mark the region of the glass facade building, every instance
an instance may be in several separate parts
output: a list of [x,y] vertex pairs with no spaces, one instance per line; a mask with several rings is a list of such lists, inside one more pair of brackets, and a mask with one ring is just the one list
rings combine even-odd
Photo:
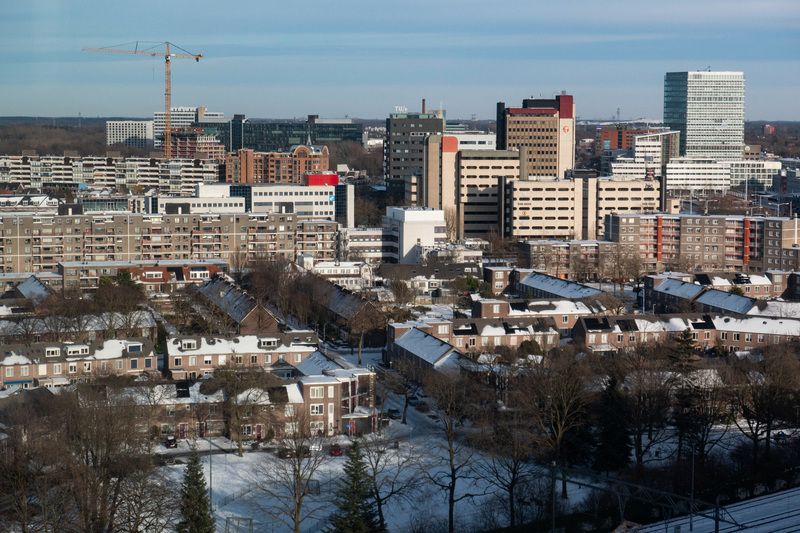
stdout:
[[686,157],[709,158],[719,161],[740,161],[743,157],[744,131],[745,78],[743,72],[727,72],[697,71],[666,73],[664,81],[664,125],[670,129],[680,131],[680,153]]

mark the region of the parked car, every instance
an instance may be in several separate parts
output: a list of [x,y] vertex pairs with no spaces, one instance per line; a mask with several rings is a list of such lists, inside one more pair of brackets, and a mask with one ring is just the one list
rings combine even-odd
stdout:
[[177,440],[175,436],[166,436],[165,443],[165,447],[168,448],[177,448]]
[[343,452],[342,447],[338,444],[334,444],[330,446],[329,451],[330,455],[335,457],[342,456]]
[[299,446],[297,452],[300,457],[307,458],[311,457],[311,449],[307,446]]
[[277,454],[279,458],[289,459],[290,458],[294,457],[294,450],[288,447],[279,447],[277,451]]
[[413,407],[416,407],[420,402],[419,398],[415,397],[417,396],[413,396],[409,398],[408,397],[407,403]]
[[430,409],[427,403],[426,402],[420,401],[415,405],[415,409],[420,412],[422,413],[426,413],[430,411]]
[[390,419],[395,420],[399,420],[401,417],[401,411],[395,408],[391,408],[387,410],[387,414]]

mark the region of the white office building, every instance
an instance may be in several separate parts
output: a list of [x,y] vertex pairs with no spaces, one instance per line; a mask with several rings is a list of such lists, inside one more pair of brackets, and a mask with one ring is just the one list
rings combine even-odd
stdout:
[[154,146],[154,121],[106,121],[106,143],[108,146],[120,144],[131,147],[146,149]]
[[737,187],[743,190],[746,186],[749,191],[764,191],[771,190],[773,185],[773,180],[781,173],[782,165],[780,161],[770,160],[743,160],[730,163],[730,177],[731,187]]
[[729,162],[721,162],[711,159],[689,158],[682,157],[671,160],[666,166],[666,191],[673,196],[691,195],[704,197],[716,193],[723,193],[731,188],[731,174]]
[[744,139],[745,78],[743,72],[727,72],[698,71],[694,72],[673,72],[665,74],[664,85],[664,123],[666,127],[680,132],[680,152],[682,156],[698,158],[708,158],[720,161],[740,161],[743,155]]

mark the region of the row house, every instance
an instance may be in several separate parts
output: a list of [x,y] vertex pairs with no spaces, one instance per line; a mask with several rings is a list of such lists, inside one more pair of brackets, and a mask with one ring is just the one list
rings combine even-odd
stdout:
[[232,283],[221,276],[216,276],[199,287],[197,291],[212,312],[219,315],[219,319],[227,322],[230,331],[240,335],[248,335],[266,333],[277,333],[279,329],[278,319],[263,306]]
[[334,259],[335,238],[338,224],[328,220],[311,220],[291,213],[207,214],[152,214],[132,213],[96,214],[3,214],[0,218],[0,272],[26,272],[57,271],[60,262],[70,263],[65,272],[67,289],[78,287],[79,280],[74,279],[80,267],[74,264],[83,262],[158,261],[221,260],[229,263],[257,259],[295,259],[300,252],[321,261]]
[[473,301],[471,317],[476,318],[507,319],[522,318],[551,318],[557,326],[562,337],[570,337],[575,324],[580,317],[607,313],[606,309],[598,303],[590,304],[586,302],[562,299],[528,301],[524,300],[504,300],[478,299]]
[[166,343],[164,369],[175,380],[194,380],[204,376],[212,375],[216,369],[223,367],[246,368],[259,368],[284,378],[291,378],[301,373],[296,367],[310,357],[316,350],[318,339],[314,332],[298,330],[290,332],[258,335],[246,335],[229,338],[219,337],[177,337],[169,338]]
[[397,337],[390,335],[387,341],[387,345],[383,353],[384,364],[390,367],[397,361],[401,360],[409,362],[416,367],[424,371],[435,370],[444,372],[454,369],[459,368],[462,355],[456,347],[444,341],[417,327],[413,327],[406,329],[399,329]]
[[520,297],[531,299],[565,299],[574,300],[595,297],[603,293],[600,290],[575,282],[544,274],[537,272],[531,272],[515,283],[514,292]]
[[157,357],[151,340],[145,338],[122,340],[101,340],[88,343],[66,343],[60,342],[4,345],[0,359],[0,386],[4,387],[16,384],[25,388],[38,386],[52,388],[75,382],[110,375],[129,375],[138,376],[144,373],[157,373]]
[[436,338],[453,346],[461,353],[491,351],[501,346],[516,349],[526,340],[535,341],[545,352],[559,343],[559,333],[554,320],[549,317],[525,318],[487,319],[456,319],[452,320],[436,319],[389,324],[387,334],[387,346],[394,342],[405,332],[412,328],[416,328]]
[[595,353],[610,354],[634,348],[649,343],[665,343],[683,331],[689,330],[699,352],[711,353],[718,348],[730,352],[762,349],[771,345],[777,345],[795,340],[800,336],[800,320],[787,318],[743,317],[694,313],[677,315],[631,315],[581,318],[574,330],[574,342]]
[[174,436],[181,439],[193,439],[225,435],[226,421],[224,415],[225,396],[222,389],[205,386],[203,382],[192,383],[184,382],[176,382],[156,383],[140,382],[122,390],[120,394],[122,401],[134,404],[137,408],[137,419],[136,430],[161,437]]
[[[365,368],[327,370],[321,375],[307,376],[300,379],[294,384],[286,386],[288,401],[285,408],[283,420],[276,423],[273,428],[276,437],[291,436],[307,430],[310,436],[331,436],[339,434],[360,435],[377,430],[378,423],[375,398],[376,390],[376,376],[374,372]],[[307,428],[300,425],[308,424]]]
[[10,319],[0,320],[0,344],[52,342],[70,341],[75,342],[88,342],[105,339],[145,338],[155,341],[157,337],[158,327],[152,313],[145,310],[137,310],[130,313],[106,313],[99,315],[90,315],[67,317],[61,316],[27,317],[14,320]]

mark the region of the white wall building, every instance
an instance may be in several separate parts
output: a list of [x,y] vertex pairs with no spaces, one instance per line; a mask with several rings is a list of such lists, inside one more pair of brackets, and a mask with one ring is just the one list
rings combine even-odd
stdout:
[[731,187],[739,187],[744,188],[746,182],[748,190],[755,191],[762,191],[771,190],[774,178],[780,174],[782,165],[779,161],[757,160],[746,160],[730,162],[730,177]]
[[[335,208],[336,186],[332,185],[310,186],[295,184],[247,184],[250,194],[250,213],[273,213],[282,211],[316,219],[335,220]],[[197,187],[196,197],[206,199],[241,198],[245,197],[232,195],[233,188],[242,188],[242,185],[230,184],[211,184]],[[352,212],[353,206],[352,201],[347,208]]]
[[419,262],[417,245],[424,246],[444,245],[447,241],[444,214],[443,210],[421,207],[387,207],[387,213],[383,218],[383,222],[390,235],[396,239],[396,263],[415,263]]
[[109,146],[117,144],[144,149],[154,147],[154,121],[106,121],[106,144]]
[[729,190],[731,185],[730,163],[717,161],[712,159],[688,158],[681,157],[671,160],[666,166],[666,190],[673,195],[686,193],[697,196],[706,196],[711,192],[723,192]]

